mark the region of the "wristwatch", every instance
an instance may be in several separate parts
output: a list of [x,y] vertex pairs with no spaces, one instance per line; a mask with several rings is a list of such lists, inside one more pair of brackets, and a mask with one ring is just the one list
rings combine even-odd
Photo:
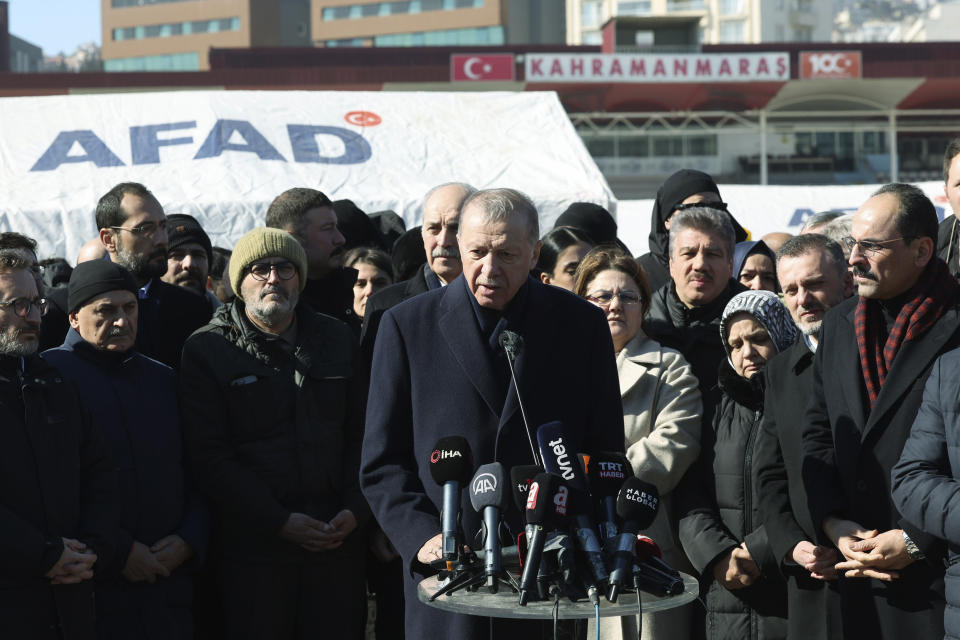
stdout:
[[906,531],[902,531],[903,537],[908,555],[914,560],[917,561],[924,560],[925,556],[917,546],[913,540],[909,537]]

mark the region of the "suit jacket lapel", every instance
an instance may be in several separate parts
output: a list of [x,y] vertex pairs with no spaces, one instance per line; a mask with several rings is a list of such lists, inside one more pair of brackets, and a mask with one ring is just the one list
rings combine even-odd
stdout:
[[853,305],[849,311],[844,317],[848,324],[848,334],[837,337],[837,344],[821,345],[817,348],[825,348],[835,352],[836,359],[830,358],[825,358],[825,364],[828,360],[840,363],[855,363],[855,366],[842,366],[838,375],[851,416],[862,433],[867,419],[867,411],[864,401],[865,386],[856,335],[854,318],[857,305]]
[[498,383],[496,376],[490,374],[497,365],[495,359],[481,333],[471,302],[468,297],[472,294],[467,290],[465,280],[461,276],[445,288],[440,311],[440,331],[461,368],[493,413],[499,416],[502,406],[498,399],[503,397],[502,389],[497,389]]
[[904,342],[896,356],[882,386],[862,434],[862,438],[866,438],[869,432],[886,413],[897,405],[903,394],[909,390],[918,378],[937,356],[956,330],[960,322],[956,308],[951,308],[942,316],[926,334],[917,340]]

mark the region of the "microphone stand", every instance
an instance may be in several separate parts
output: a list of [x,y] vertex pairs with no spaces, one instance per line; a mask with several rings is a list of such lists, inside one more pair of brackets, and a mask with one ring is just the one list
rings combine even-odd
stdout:
[[522,338],[515,332],[509,330],[505,330],[500,334],[499,342],[505,353],[510,371],[512,384],[515,391],[529,444],[533,458],[534,464],[542,467],[543,463],[539,456],[538,450],[534,443],[533,438],[520,393],[514,367],[514,361],[518,354],[518,350],[522,345]]

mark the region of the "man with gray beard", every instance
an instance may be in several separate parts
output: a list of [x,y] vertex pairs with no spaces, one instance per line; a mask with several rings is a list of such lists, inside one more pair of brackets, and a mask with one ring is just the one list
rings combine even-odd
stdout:
[[357,344],[345,323],[314,311],[300,299],[308,274],[307,255],[295,237],[277,228],[255,228],[237,241],[228,270],[237,299],[219,308],[210,323],[185,343],[180,381],[180,401],[186,442],[199,487],[215,507],[219,580],[226,617],[226,638],[313,638],[319,633],[338,638],[361,638],[366,604],[363,577],[363,540],[356,530],[369,518],[369,509],[359,489],[359,459],[362,436],[362,389]]
[[161,280],[167,269],[167,220],[162,205],[146,187],[137,183],[120,183],[101,197],[97,204],[96,219],[100,241],[107,253],[109,260],[130,270],[138,287],[139,311],[139,326],[136,345],[137,351],[176,369],[180,366],[181,351],[186,338],[210,319],[211,309],[203,298]]
[[94,622],[93,576],[110,562],[117,535],[117,498],[115,466],[74,387],[52,366],[37,354],[43,300],[39,298],[29,259],[8,253],[0,255],[0,424],[4,425],[0,439],[0,543],[5,551],[0,562],[0,624],[4,637],[44,640],[91,640],[97,637]]

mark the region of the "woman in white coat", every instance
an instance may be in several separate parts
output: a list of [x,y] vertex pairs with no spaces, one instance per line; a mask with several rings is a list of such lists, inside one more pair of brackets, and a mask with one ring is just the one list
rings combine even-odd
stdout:
[[[654,523],[644,532],[660,546],[665,561],[680,571],[691,572],[691,568],[677,540],[676,526],[671,507],[671,492],[700,453],[700,432],[701,396],[696,378],[690,366],[679,352],[665,347],[646,336],[642,328],[643,316],[649,305],[650,292],[646,277],[636,260],[616,246],[598,246],[585,256],[578,269],[575,292],[597,306],[606,314],[616,354],[624,416],[626,451],[635,475],[655,485],[661,496],[660,510]],[[644,639],[685,639],[690,637],[691,617],[690,605],[658,613],[642,615],[642,635]],[[601,619],[601,635],[605,638],[637,638],[635,617]]]

